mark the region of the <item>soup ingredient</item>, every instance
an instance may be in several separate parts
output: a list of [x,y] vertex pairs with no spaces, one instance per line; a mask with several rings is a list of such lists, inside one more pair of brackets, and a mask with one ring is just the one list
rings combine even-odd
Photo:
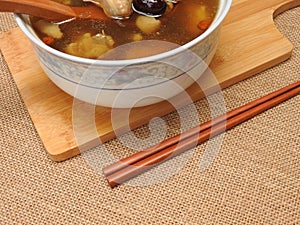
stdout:
[[157,17],[163,15],[166,10],[167,3],[163,0],[133,0],[132,4],[134,11],[135,11],[140,14],[144,15],[153,16]]
[[133,33],[133,37],[132,40],[135,41],[139,41],[143,40],[143,36],[139,33],[135,33],[134,35]]
[[204,30],[208,29],[208,28],[210,25],[212,21],[212,19],[205,19],[207,20],[203,20],[199,22],[198,27],[199,28],[202,30]]
[[55,39],[51,37],[47,36],[45,37],[43,37],[42,40],[45,44],[50,45],[52,45],[55,41]]
[[56,24],[43,20],[38,20],[38,21],[34,23],[34,27],[39,31],[44,34],[55,39],[59,39],[62,38],[63,34],[60,29],[58,24]]
[[185,9],[184,10],[188,12],[186,17],[182,22],[187,25],[187,29],[190,30],[188,31],[194,33],[198,31],[199,29],[198,25],[200,21],[203,21],[211,18],[211,16],[207,7],[205,6],[207,5],[200,4],[202,5],[196,4],[186,4],[184,5]]
[[132,13],[132,9],[131,4],[132,6],[132,0],[82,0],[85,2],[91,2],[102,8],[103,8],[105,14],[109,17],[115,19],[128,19]]
[[90,58],[97,58],[99,57],[108,51],[113,47],[114,43],[114,41],[111,36],[110,36],[103,34],[98,34],[93,36],[89,33],[86,33],[76,41],[66,46],[65,52],[69,54],[81,57]]
[[169,1],[166,1],[166,9],[165,13],[168,13],[172,11],[174,7],[174,6],[173,2]]
[[[137,53],[144,56],[151,54],[149,50],[145,47],[137,48],[137,44],[148,40],[163,41],[183,45],[204,33],[214,18],[218,8],[219,0],[182,0],[177,2],[174,0],[165,0],[167,5],[165,13],[159,17],[146,16],[133,12],[129,19],[123,20],[117,20],[108,18],[100,20],[92,19],[76,19],[64,22],[54,26],[48,22],[40,22],[41,18],[31,17],[30,20],[34,29],[41,40],[55,49],[66,53],[86,58],[96,59],[108,54],[113,51],[114,52],[109,59],[127,59],[127,57],[138,57]],[[81,4],[81,6],[89,5],[94,3],[84,3],[83,0],[71,0],[71,4]],[[121,48],[122,45],[130,44],[131,48]],[[69,0],[53,0],[66,2]],[[120,54],[120,50],[124,50],[125,53]],[[47,27],[42,29],[41,24]],[[128,51],[132,51],[129,56]],[[88,1],[97,1],[95,0],[85,0]]]
[[143,16],[144,15],[139,15],[136,20],[136,25],[142,32],[146,34],[150,34],[154,33],[159,30],[159,29],[161,25],[161,21],[153,17]]

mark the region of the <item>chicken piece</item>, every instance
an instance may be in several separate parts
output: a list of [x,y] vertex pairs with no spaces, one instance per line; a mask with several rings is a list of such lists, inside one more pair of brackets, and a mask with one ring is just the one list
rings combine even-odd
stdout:
[[109,36],[102,34],[98,34],[93,36],[92,37],[90,33],[86,33],[76,41],[66,46],[65,51],[66,53],[77,56],[87,58],[98,58],[108,51],[113,47],[114,43],[114,42],[111,36]]
[[139,15],[136,20],[136,25],[143,33],[148,34],[154,33],[158,31],[159,30],[161,25],[161,21],[153,17],[143,16],[144,15]]
[[132,0],[82,0],[85,2],[91,2],[95,4],[100,7],[102,7],[106,15],[111,18],[116,19],[125,19],[129,18],[132,13],[132,9],[131,4],[132,6]]
[[46,35],[53,38],[58,39],[62,38],[63,34],[60,29],[58,24],[51,23],[47,21],[43,20],[39,20],[33,24],[34,27],[41,32]]

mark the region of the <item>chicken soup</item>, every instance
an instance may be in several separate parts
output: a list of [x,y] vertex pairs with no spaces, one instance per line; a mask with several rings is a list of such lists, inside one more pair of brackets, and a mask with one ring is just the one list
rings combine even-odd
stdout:
[[[54,0],[57,2],[68,5],[77,6],[85,6],[88,4],[95,4],[99,5],[99,10],[103,10],[108,18],[103,20],[87,19],[76,19],[54,23],[35,17],[31,17],[31,22],[37,34],[43,42],[53,48],[68,54],[84,58],[97,59],[105,58],[106,54],[121,46],[130,43],[136,43],[143,40],[157,40],[170,42],[179,45],[183,45],[200,35],[208,29],[216,14],[218,7],[219,0],[118,0]],[[145,57],[156,53],[146,50]],[[120,59],[127,59],[125,55]]]

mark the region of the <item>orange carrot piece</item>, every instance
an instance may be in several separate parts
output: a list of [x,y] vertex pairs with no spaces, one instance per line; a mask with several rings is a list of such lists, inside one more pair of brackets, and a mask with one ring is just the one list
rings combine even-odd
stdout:
[[45,44],[50,45],[52,45],[54,42],[55,41],[54,38],[47,36],[48,37],[43,37],[42,40]]
[[211,19],[205,19],[207,20],[203,20],[198,23],[198,28],[202,30],[204,30],[208,29],[208,28],[210,25],[212,21]]

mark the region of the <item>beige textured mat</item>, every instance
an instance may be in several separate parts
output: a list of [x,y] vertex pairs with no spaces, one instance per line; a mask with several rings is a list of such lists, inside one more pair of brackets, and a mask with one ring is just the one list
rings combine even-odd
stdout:
[[[91,163],[103,162],[106,158],[99,146],[83,156],[76,157],[61,163],[54,163],[49,159],[31,121],[4,59],[1,54],[0,62],[0,224],[300,224],[300,95],[270,110],[227,132],[222,138],[220,147],[212,164],[203,171],[199,165],[210,146],[214,146],[221,140],[217,138],[156,168],[129,182],[114,189],[109,188],[104,178],[91,167]],[[281,32],[294,44],[295,48],[291,59],[279,65],[229,88],[223,92],[227,108],[229,110],[300,79],[300,7],[279,15],[275,21]],[[120,140],[114,140],[104,145],[115,157],[123,157],[131,153],[130,149],[123,146]],[[0,33],[16,27],[11,14],[0,13]],[[170,125],[168,136],[178,132],[178,115],[174,113],[163,118]],[[203,100],[196,103],[197,110],[201,112],[200,121],[209,119],[209,108],[207,102]],[[149,136],[149,128],[144,126],[133,132],[143,140]],[[175,168],[171,165],[182,165]],[[125,134],[124,139],[129,138]]]

